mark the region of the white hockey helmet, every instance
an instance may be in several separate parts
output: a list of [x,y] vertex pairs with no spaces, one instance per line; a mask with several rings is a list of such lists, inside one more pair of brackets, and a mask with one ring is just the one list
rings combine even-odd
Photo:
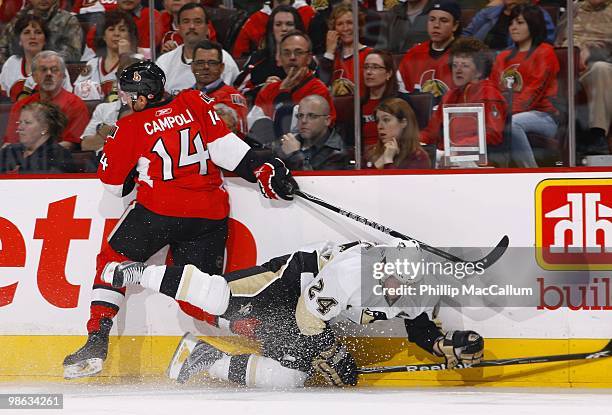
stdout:
[[[404,284],[415,284],[423,278],[423,274],[415,271],[414,264],[422,261],[422,255],[420,246],[418,242],[414,240],[407,240],[395,238],[390,241],[383,244],[378,244],[374,247],[380,250],[380,262],[386,264],[393,264],[393,266],[387,265],[384,269],[388,277],[393,276]],[[392,270],[392,272],[386,272]]]

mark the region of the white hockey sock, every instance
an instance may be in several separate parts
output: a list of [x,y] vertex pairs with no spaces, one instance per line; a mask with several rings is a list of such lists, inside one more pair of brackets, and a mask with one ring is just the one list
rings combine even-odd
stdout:
[[196,267],[192,265],[186,265],[183,269],[180,281],[175,298],[184,301],[201,308],[208,313],[215,315],[220,315],[224,313],[228,306],[230,294],[230,290],[226,280],[222,276],[216,275],[211,275],[201,271]]
[[166,270],[166,265],[151,265],[146,267],[141,278],[140,284],[144,287],[155,291],[160,293],[160,286]]
[[225,354],[222,358],[214,362],[210,368],[208,369],[208,373],[211,377],[223,380],[229,380],[229,371],[231,356]]
[[248,355],[228,356],[226,355],[211,366],[208,372],[211,376],[219,379],[226,380],[251,387],[281,389],[302,387],[307,378],[307,374],[297,370],[284,367],[277,361],[273,359],[256,355]]

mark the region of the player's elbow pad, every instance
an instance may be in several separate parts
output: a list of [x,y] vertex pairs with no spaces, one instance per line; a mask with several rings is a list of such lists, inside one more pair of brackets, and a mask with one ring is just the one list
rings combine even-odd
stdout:
[[433,347],[437,339],[443,334],[433,321],[430,320],[427,313],[423,312],[417,318],[410,320],[408,319],[404,320],[408,336],[408,340],[416,344],[423,349],[434,355]]
[[260,166],[265,162],[273,158],[271,151],[267,150],[257,150],[249,149],[236,168],[234,169],[234,173],[241,177],[249,182],[253,183],[257,182],[257,178],[255,177],[254,170]]

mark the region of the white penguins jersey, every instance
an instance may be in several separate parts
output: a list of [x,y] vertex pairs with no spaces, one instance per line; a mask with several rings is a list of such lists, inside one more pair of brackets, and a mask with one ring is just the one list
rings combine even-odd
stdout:
[[[339,246],[329,244],[326,250],[319,251],[320,267],[318,275],[301,291],[307,310],[320,320],[327,321],[339,316],[347,318],[359,324],[366,324],[379,320],[387,320],[396,317],[412,320],[424,312],[430,316],[434,308],[423,304],[432,304],[432,297],[412,296],[405,295],[392,300],[382,295],[375,295],[372,290],[373,286],[380,283],[370,275],[362,275],[362,260],[361,255],[362,249],[373,246],[366,242],[361,242],[339,253]],[[362,302],[362,293],[364,297]]]
[[118,61],[107,73],[104,67],[104,57],[96,57],[89,60],[75,81],[75,92],[81,99],[88,99],[88,97],[76,92],[77,90],[81,91],[81,84],[87,81],[91,81],[99,86],[101,98],[105,98],[108,103],[114,101],[118,98],[116,72],[118,65]]

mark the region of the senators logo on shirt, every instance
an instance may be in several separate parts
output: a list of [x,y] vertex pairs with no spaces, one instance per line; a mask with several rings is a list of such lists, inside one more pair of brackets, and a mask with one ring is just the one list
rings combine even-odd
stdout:
[[521,73],[518,70],[520,64],[513,64],[503,70],[502,75],[500,79],[500,88],[502,91],[508,89],[508,79],[511,79],[512,89],[514,92],[518,92],[522,91],[524,83]]
[[440,97],[444,95],[449,89],[448,85],[441,80],[435,78],[436,72],[433,68],[432,70],[428,70],[422,73],[419,83],[421,86],[421,91],[430,93],[434,95],[434,97]]

